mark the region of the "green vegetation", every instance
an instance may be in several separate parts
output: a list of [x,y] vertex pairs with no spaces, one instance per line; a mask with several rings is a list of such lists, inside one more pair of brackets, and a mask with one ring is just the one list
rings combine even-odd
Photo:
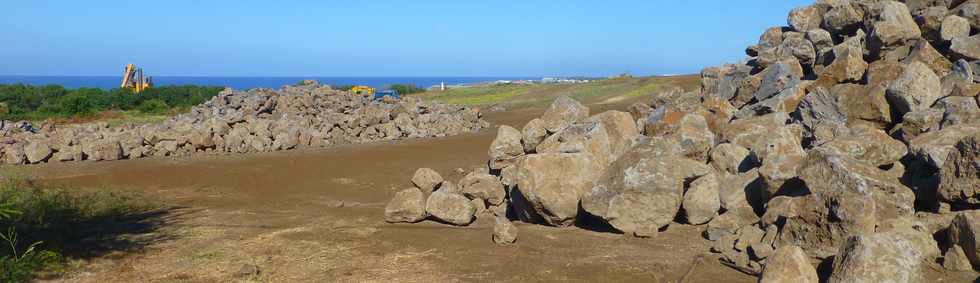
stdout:
[[153,225],[149,212],[153,209],[149,204],[127,195],[104,191],[86,192],[75,189],[42,187],[30,180],[18,177],[6,177],[0,184],[0,250],[0,282],[27,282],[43,271],[56,273],[61,272],[66,259],[97,255],[108,250],[132,248],[135,243],[121,238],[123,234],[147,232]]
[[0,85],[0,119],[13,120],[42,120],[50,118],[68,118],[89,117],[105,111],[129,111],[133,110],[148,114],[158,114],[177,111],[184,111],[217,95],[224,88],[218,87],[188,86],[166,86],[151,88],[139,94],[134,94],[127,89],[119,89],[105,90],[94,88],[67,89],[57,85],[35,86],[19,84],[12,85]]
[[401,95],[408,95],[417,93],[421,93],[426,91],[426,89],[418,86],[414,84],[393,84],[388,87],[389,89],[397,91]]
[[583,101],[599,102],[610,99],[619,98],[626,99],[650,95],[669,87],[679,87],[689,90],[697,89],[700,79],[696,76],[680,76],[678,77],[623,77],[601,80],[580,84],[550,84],[516,85],[507,84],[499,85],[489,85],[448,89],[444,91],[433,91],[425,94],[426,99],[455,104],[470,105],[487,105],[504,103],[514,105],[540,106],[545,105],[561,94]]

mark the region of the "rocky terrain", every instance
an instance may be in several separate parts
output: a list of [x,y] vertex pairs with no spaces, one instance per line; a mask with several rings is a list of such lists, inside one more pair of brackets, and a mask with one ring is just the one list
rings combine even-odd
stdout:
[[399,100],[387,97],[382,101],[373,101],[371,96],[339,91],[313,81],[304,81],[301,85],[284,87],[280,90],[256,89],[245,91],[225,90],[217,96],[185,113],[159,124],[110,126],[105,123],[74,125],[42,124],[38,129],[27,123],[3,122],[0,132],[0,150],[4,164],[32,164],[50,162],[85,161],[103,161],[140,158],[152,156],[183,156],[202,153],[242,153],[265,152],[303,148],[410,138],[437,137],[477,131],[488,126],[478,109],[423,101],[410,97]]
[[488,162],[459,180],[446,180],[432,169],[419,169],[412,180],[414,187],[401,190],[387,206],[383,217],[389,222],[417,222],[429,219],[451,225],[467,226],[479,217],[494,217],[493,241],[504,244],[520,241],[514,221],[615,232],[651,239],[675,224],[698,225],[724,264],[769,282],[923,282],[927,270],[962,271],[980,269],[980,132],[980,12],[980,2],[973,0],[878,1],[874,0],[824,0],[791,11],[787,26],[765,30],[758,43],[746,49],[749,58],[741,63],[703,69],[700,92],[665,91],[624,111],[597,113],[567,97],[559,97],[539,119],[532,120],[521,129],[501,125],[488,153]]

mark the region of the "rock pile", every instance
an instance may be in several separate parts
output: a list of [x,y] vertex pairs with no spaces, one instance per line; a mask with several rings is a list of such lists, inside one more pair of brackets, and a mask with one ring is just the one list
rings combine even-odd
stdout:
[[280,90],[262,89],[239,91],[227,89],[212,99],[162,123],[111,127],[104,123],[61,126],[46,124],[37,129],[23,123],[4,122],[0,131],[0,159],[5,164],[29,164],[66,161],[135,159],[150,156],[180,156],[212,152],[237,153],[265,152],[307,147],[321,147],[333,145],[410,138],[445,136],[475,131],[488,126],[477,109],[422,101],[417,98],[409,97],[399,100],[387,97],[382,101],[373,101],[371,96],[333,90],[314,81],[307,81],[300,85],[284,87]]
[[[814,4],[791,11],[787,26],[768,29],[746,52],[750,58],[742,63],[704,69],[700,92],[673,90],[656,94],[651,101],[630,106],[629,113],[612,111],[590,116],[587,108],[572,100],[560,97],[542,118],[531,121],[521,130],[502,125],[489,151],[488,173],[499,182],[493,194],[502,194],[507,219],[557,226],[598,223],[630,235],[652,238],[672,224],[699,225],[724,263],[768,282],[815,282],[821,278],[834,282],[924,282],[923,272],[939,263],[949,270],[980,269],[980,244],[976,241],[980,228],[980,36],[980,0],[946,1],[820,0]],[[462,196],[455,201],[494,205],[486,195],[467,194],[452,187],[444,193]],[[825,266],[818,278],[815,265]]]

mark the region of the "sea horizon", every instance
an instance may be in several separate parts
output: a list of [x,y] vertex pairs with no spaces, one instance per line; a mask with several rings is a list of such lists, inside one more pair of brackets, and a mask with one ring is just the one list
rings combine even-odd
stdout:
[[[316,80],[323,84],[334,85],[365,85],[377,88],[381,88],[394,84],[413,84],[419,87],[426,88],[444,83],[450,85],[490,82],[502,80],[537,80],[548,76],[537,77],[521,76],[426,76],[153,76],[155,86],[178,85],[191,85],[229,87],[242,90],[256,88],[268,88],[277,89],[285,85],[292,85],[307,79]],[[38,86],[51,85],[59,85],[68,89],[89,88],[111,89],[120,87],[121,76],[43,75],[0,75],[0,84],[21,84]]]

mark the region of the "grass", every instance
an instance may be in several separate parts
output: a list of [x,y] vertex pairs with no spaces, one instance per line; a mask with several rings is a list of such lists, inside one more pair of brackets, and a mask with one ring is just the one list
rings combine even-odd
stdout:
[[583,101],[595,101],[620,97],[632,98],[652,94],[663,89],[676,86],[692,91],[698,87],[700,81],[697,76],[678,76],[676,77],[651,77],[619,78],[602,80],[581,84],[516,85],[489,85],[449,89],[444,91],[432,91],[419,95],[426,99],[454,104],[479,106],[483,105],[506,104],[524,106],[534,106],[545,105],[558,95],[565,95]]
[[95,257],[117,250],[127,250],[140,247],[144,243],[129,239],[125,236],[151,232],[162,223],[159,218],[162,214],[157,205],[133,195],[105,190],[83,190],[76,188],[43,187],[30,179],[14,175],[7,175],[0,183],[0,226],[3,234],[0,238],[0,242],[4,247],[0,249],[0,282],[23,282],[31,280],[39,275],[56,275],[64,272],[69,260]]

